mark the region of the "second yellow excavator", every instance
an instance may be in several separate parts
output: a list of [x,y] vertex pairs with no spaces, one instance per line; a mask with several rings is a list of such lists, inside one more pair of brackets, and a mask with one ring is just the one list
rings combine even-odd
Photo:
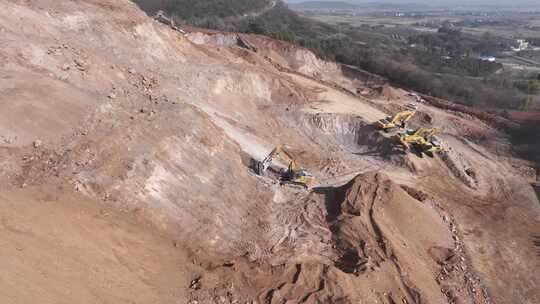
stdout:
[[270,167],[275,157],[278,156],[285,161],[288,162],[288,169],[281,171],[281,182],[295,184],[303,186],[304,188],[308,188],[312,186],[316,181],[312,175],[306,170],[301,168],[297,168],[296,162],[284,149],[283,145],[277,145],[263,161],[257,162],[256,173],[262,176],[269,167]]
[[434,134],[440,133],[441,130],[438,128],[420,128],[415,131],[413,130],[407,130],[396,135],[400,143],[407,149],[414,148],[419,154],[423,153],[431,157],[436,153],[444,151],[444,150],[440,142],[434,138]]
[[408,104],[406,107],[407,109],[396,114],[393,118],[389,116],[389,117],[380,120],[376,122],[376,126],[383,131],[388,132],[396,128],[404,129],[406,127],[406,123],[413,117],[417,109],[416,105],[412,104]]

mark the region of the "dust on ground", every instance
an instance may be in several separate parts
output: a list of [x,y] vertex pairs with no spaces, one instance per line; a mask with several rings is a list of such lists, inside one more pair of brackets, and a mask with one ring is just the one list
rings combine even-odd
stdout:
[[[538,234],[540,207],[527,170],[528,162],[515,159],[509,152],[507,139],[498,128],[505,120],[457,108],[438,100],[422,102],[412,127],[440,127],[447,153],[430,159],[400,150],[393,135],[376,131],[372,123],[403,108],[413,97],[388,85],[363,97],[355,94],[367,90],[362,73],[347,73],[336,64],[322,61],[307,50],[263,37],[193,30],[186,35],[148,18],[132,2],[103,0],[63,1],[40,0],[31,2],[7,1],[0,3],[0,65],[0,99],[0,174],[4,252],[4,293],[11,303],[26,303],[36,294],[47,303],[113,301],[117,302],[194,303],[279,303],[284,301],[315,303],[538,303],[537,252],[533,237]],[[319,183],[309,191],[280,184],[275,175],[256,176],[252,165],[278,144],[285,144],[299,165],[311,171]]]

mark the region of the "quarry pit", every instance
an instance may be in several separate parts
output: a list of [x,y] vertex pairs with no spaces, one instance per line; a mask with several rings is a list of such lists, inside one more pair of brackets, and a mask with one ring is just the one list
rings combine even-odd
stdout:
[[[336,63],[323,61],[304,48],[260,36],[189,29],[184,34],[154,20],[129,1],[95,0],[66,1],[34,0],[0,2],[0,100],[0,204],[0,234],[3,241],[0,252],[0,298],[11,303],[121,303],[540,303],[538,250],[534,241],[540,232],[540,203],[532,184],[537,181],[527,162],[512,156],[506,136],[495,124],[465,111],[446,110],[427,101],[419,103],[415,127],[439,127],[447,152],[432,158],[401,151],[393,135],[378,131],[372,124],[415,100],[411,93],[384,83],[378,89],[369,87],[362,73],[354,75]],[[251,163],[261,160],[278,144],[286,144],[299,165],[310,170],[318,182],[308,190],[282,185],[273,177],[254,174]]]

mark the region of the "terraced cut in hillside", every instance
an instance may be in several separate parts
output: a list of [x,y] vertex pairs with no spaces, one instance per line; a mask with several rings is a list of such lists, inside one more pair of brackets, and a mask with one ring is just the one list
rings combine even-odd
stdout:
[[[120,303],[540,303],[538,240],[540,236],[540,204],[532,184],[538,181],[529,163],[511,156],[507,139],[494,123],[462,111],[445,109],[426,102],[419,104],[413,127],[440,127],[446,152],[432,158],[402,151],[393,134],[377,131],[372,123],[405,107],[415,97],[388,85],[376,89],[366,86],[367,75],[318,58],[305,49],[264,37],[188,29],[186,35],[151,19],[128,0],[26,1],[0,1],[0,241],[0,297],[2,303]],[[318,182],[309,189],[279,184],[277,172],[288,164],[276,162],[264,176],[255,175],[253,163],[262,160],[277,144],[284,144],[299,165],[312,173]]]

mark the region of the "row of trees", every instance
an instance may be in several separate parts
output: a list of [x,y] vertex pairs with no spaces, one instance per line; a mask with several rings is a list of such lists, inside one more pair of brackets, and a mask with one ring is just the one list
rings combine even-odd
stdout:
[[501,64],[494,62],[480,60],[479,56],[489,54],[494,55],[503,50],[507,47],[505,39],[495,37],[489,34],[484,35],[481,40],[475,36],[463,34],[459,29],[442,27],[437,33],[420,34],[409,37],[409,44],[414,45],[414,48],[410,48],[409,52],[415,59],[416,63],[432,71],[439,73],[449,73],[461,75],[477,77],[489,75],[502,68]]
[[266,0],[185,0],[134,0],[142,9],[153,15],[158,10],[163,10],[169,15],[174,16],[179,20],[195,20],[198,18],[209,18],[213,17],[222,18],[238,16],[248,13],[261,10],[269,5],[270,1]]
[[532,122],[523,123],[519,128],[509,131],[511,140],[515,151],[523,157],[535,162],[540,170],[540,121],[530,121]]
[[[485,76],[501,68],[500,64],[483,61],[472,58],[462,58],[451,60],[446,60],[429,53],[402,48],[382,48],[375,46],[368,46],[357,44],[346,31],[341,30],[341,34],[324,27],[304,27],[305,22],[294,15],[280,14],[279,22],[275,24],[272,18],[258,19],[246,21],[247,26],[242,29],[248,32],[268,35],[278,39],[294,42],[312,50],[321,57],[362,68],[368,71],[385,77],[394,83],[408,88],[439,97],[457,101],[468,105],[475,106],[510,108],[519,108],[524,105],[525,99],[513,85],[502,87],[490,82],[488,78],[478,76]],[[297,35],[298,31],[306,34]],[[310,28],[317,29],[317,33]]]

